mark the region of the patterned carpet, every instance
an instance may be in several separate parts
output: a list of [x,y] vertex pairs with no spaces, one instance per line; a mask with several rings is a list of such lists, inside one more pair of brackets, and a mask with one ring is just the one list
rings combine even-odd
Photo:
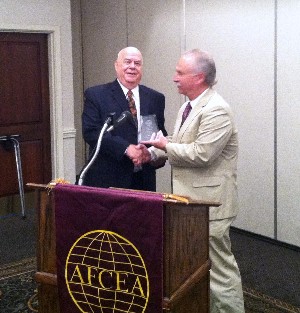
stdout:
[[244,291],[245,309],[246,313],[255,313],[259,312],[264,313],[300,313],[300,308],[297,308],[289,304],[264,294],[256,291],[250,288],[243,286]]
[[[0,267],[0,312],[11,313],[27,313],[38,312],[37,289],[37,285],[34,280],[33,276],[36,268],[36,262],[35,258],[30,258],[4,266]],[[246,313],[255,313],[259,312],[264,313],[300,313],[300,309],[288,304],[246,287],[244,287],[244,292]]]
[[34,280],[33,276],[36,270],[36,258],[29,258],[18,262],[3,266],[0,269],[0,289],[1,293],[0,298],[0,312],[11,313],[27,313],[38,312],[37,305],[36,291],[37,285]]

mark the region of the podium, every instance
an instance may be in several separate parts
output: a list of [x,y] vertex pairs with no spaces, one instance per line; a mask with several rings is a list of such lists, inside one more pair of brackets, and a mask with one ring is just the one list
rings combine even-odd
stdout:
[[[164,297],[162,306],[164,312],[181,313],[209,313],[209,272],[210,266],[208,242],[209,234],[209,206],[216,206],[220,204],[202,201],[198,202],[190,201],[186,203],[166,197],[164,197],[163,208],[164,212],[163,231],[163,295]],[[56,269],[55,213],[53,193],[48,191],[45,185],[32,184],[28,184],[29,187],[35,189],[37,213],[38,216],[37,271],[34,278],[38,284],[38,299],[39,313],[62,313],[59,308]]]

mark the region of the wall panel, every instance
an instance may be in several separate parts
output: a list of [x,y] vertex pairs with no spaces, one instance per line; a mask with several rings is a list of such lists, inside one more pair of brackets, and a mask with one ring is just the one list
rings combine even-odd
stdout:
[[239,133],[240,148],[238,174],[238,182],[241,208],[235,226],[261,234],[273,237],[274,229],[273,219],[274,213],[274,119],[274,88],[273,84],[274,68],[274,3],[270,0],[256,2],[250,1],[232,1],[216,0],[208,2],[186,1],[186,49],[197,47],[211,52],[214,56],[216,62],[218,83],[215,87],[230,104],[234,110]]
[[282,241],[287,242],[299,246],[300,230],[300,164],[299,160],[300,150],[299,132],[300,122],[300,57],[300,29],[299,25],[300,7],[300,2],[296,0],[287,1],[283,0],[278,2],[278,73],[277,78],[278,84],[277,112],[278,120],[278,163],[278,239]]
[[[172,80],[175,71],[175,67],[181,53],[181,47],[182,15],[182,3],[179,1],[174,1],[170,0],[164,1],[151,0],[147,1],[133,1],[128,1],[128,43],[139,48],[142,52],[144,57],[144,73],[142,83],[163,93],[166,98],[166,107],[165,116],[168,133],[172,133],[174,124],[178,110],[181,104],[181,100],[176,87]],[[157,190],[163,192],[171,192],[171,178],[170,167],[167,161],[166,166],[157,171]]]
[[83,64],[84,88],[99,84],[106,83],[115,79],[114,63],[118,52],[127,45],[126,26],[126,1],[124,0],[101,1],[97,0],[81,0],[82,16],[82,30],[83,52]]

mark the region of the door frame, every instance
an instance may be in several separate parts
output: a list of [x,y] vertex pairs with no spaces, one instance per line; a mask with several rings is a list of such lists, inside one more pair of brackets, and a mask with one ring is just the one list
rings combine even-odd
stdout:
[[75,142],[76,131],[74,128],[65,130],[63,128],[63,109],[62,78],[61,51],[60,47],[61,35],[59,26],[39,25],[4,25],[0,24],[0,32],[12,32],[35,33],[42,33],[48,35],[48,53],[49,75],[50,108],[51,146],[52,174],[52,178],[64,177],[64,147],[63,143],[64,138],[68,139],[73,138]]

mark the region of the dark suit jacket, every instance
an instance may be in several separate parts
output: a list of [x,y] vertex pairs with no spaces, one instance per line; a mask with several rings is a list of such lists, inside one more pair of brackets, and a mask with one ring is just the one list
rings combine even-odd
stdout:
[[[130,121],[123,124],[111,132],[104,135],[102,140],[100,152],[97,158],[86,174],[83,185],[107,188],[107,187],[132,188],[133,171],[134,167],[132,162],[124,153],[127,147],[131,144],[137,144],[137,129],[133,122]],[[85,102],[82,117],[83,134],[84,140],[90,145],[90,154],[96,145],[100,132],[109,113],[114,112],[117,119],[123,111],[129,111],[128,102],[119,83],[116,80],[110,83],[89,88],[85,92]],[[141,115],[156,114],[159,129],[166,135],[166,131],[164,125],[164,119],[165,99],[164,95],[143,85],[139,85],[140,107],[140,111]],[[140,175],[140,186],[134,186],[138,189],[155,191],[156,185],[156,181],[155,168],[149,164],[145,164],[142,171],[137,175]]]

